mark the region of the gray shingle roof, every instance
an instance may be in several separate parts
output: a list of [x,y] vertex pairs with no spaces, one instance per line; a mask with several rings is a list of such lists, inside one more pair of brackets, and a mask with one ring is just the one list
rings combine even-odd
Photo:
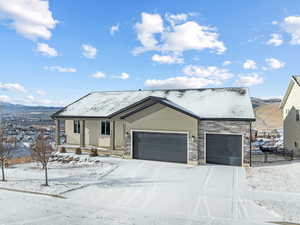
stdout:
[[196,115],[201,118],[209,118],[220,119],[224,118],[239,119],[255,119],[248,89],[246,88],[208,88],[206,89],[188,89],[166,90],[154,90],[132,91],[117,91],[97,92],[93,92],[71,104],[55,114],[54,117],[106,117],[147,97],[152,96],[168,99],[175,104]]

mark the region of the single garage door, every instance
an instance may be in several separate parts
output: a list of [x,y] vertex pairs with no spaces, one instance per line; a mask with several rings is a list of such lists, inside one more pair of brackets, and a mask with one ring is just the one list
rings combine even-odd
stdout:
[[209,163],[231,165],[241,166],[242,158],[242,136],[240,135],[235,135],[213,134],[206,134],[206,162]]
[[172,162],[187,163],[187,135],[179,133],[169,133],[147,132],[133,132],[133,158],[138,159],[151,160]]

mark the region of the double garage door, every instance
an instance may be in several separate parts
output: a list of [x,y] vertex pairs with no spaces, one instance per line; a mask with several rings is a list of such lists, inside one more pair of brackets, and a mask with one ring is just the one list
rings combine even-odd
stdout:
[[133,132],[133,158],[138,159],[151,160],[172,162],[187,163],[187,134],[179,133],[170,133],[148,132]]
[[[187,138],[187,134],[181,133],[171,133],[149,132],[133,132],[133,158],[137,159],[161,161],[184,163],[187,163],[188,142]],[[209,163],[229,165],[236,165],[240,166],[242,161],[242,135],[206,134],[206,162]]]

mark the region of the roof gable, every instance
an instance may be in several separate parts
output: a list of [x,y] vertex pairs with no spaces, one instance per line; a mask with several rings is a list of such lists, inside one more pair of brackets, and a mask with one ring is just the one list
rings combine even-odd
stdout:
[[132,91],[119,91],[97,92],[93,92],[77,101],[69,105],[52,116],[64,118],[73,117],[110,117],[116,113],[134,104],[142,101],[151,96],[165,99],[169,103],[171,103],[195,115],[200,118],[218,118],[247,119],[255,119],[249,94],[249,93],[247,88],[210,88],[206,89],[190,89],[168,90],[154,90]]
[[291,80],[290,81],[287,89],[280,105],[280,108],[281,110],[284,106],[289,96],[292,89],[295,85],[299,88],[300,88],[300,76],[292,76]]

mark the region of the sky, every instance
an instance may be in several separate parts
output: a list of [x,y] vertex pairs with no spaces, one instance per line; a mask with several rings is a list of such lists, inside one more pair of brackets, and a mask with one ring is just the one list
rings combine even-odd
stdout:
[[249,0],[245,1],[231,0],[223,1],[209,0],[171,0],[158,1],[154,0],[103,1],[95,0],[84,1],[74,0],[0,0],[0,101],[28,105],[63,106],[93,91],[152,89],[181,88],[250,87],[251,96],[263,98],[283,97],[291,76],[300,74],[299,62],[300,56],[300,0]]

